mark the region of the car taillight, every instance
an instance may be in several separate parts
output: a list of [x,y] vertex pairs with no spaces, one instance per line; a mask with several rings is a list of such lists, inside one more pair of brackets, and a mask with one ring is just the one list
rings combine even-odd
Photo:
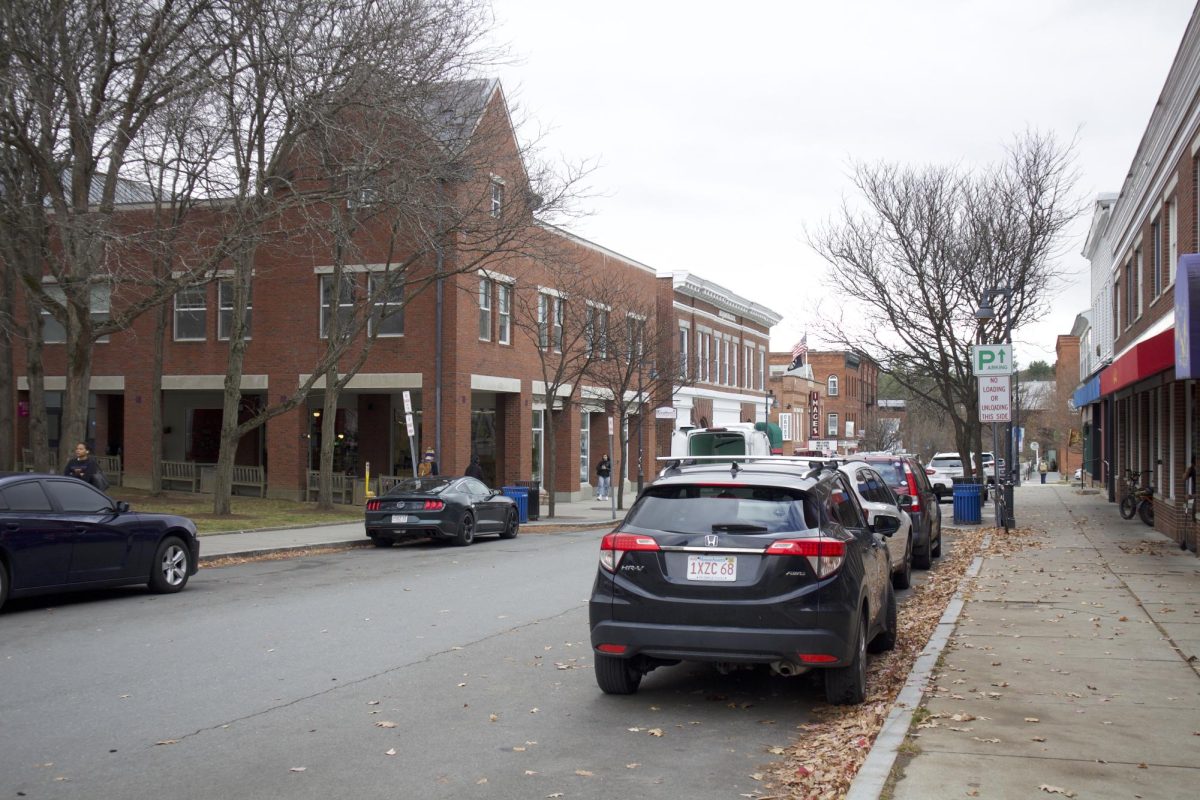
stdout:
[[936,470],[930,467],[925,467],[925,471],[927,475],[934,475],[936,474]]
[[366,510],[371,511],[376,511],[380,510],[381,506],[381,501],[378,499],[372,499],[367,501]]
[[840,540],[821,537],[809,538],[776,540],[765,551],[765,555],[782,555],[803,556],[807,558],[811,567],[818,578],[825,578],[837,571],[843,564],[845,556],[845,543]]
[[445,505],[443,501],[437,500],[424,500],[423,510],[432,511],[439,511],[443,509]]
[[909,512],[917,512],[921,511],[920,498],[915,475],[910,469],[906,467],[905,471],[908,487],[908,492],[912,499],[912,503]]
[[624,553],[632,551],[660,551],[659,544],[653,537],[642,535],[619,532],[613,532],[602,537],[600,555],[600,565],[609,572],[615,572]]

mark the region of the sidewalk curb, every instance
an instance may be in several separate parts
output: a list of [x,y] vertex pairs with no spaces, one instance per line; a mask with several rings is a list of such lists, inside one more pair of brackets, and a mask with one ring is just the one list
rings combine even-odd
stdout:
[[371,540],[364,538],[351,540],[330,541],[301,545],[293,545],[273,547],[266,547],[218,554],[202,555],[197,559],[200,566],[223,559],[253,558],[260,556],[280,553],[295,552],[325,548],[361,547],[373,545]]
[[878,800],[891,774],[900,747],[903,743],[937,662],[956,626],[965,603],[963,592],[966,582],[978,576],[991,538],[990,534],[985,536],[981,544],[981,554],[976,556],[965,572],[955,593],[951,599],[925,647],[914,663],[909,675],[873,745],[850,787],[845,800]]

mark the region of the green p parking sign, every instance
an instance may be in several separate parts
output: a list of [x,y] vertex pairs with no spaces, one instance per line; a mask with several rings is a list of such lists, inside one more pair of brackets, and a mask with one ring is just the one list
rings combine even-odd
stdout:
[[1013,373],[1012,344],[986,344],[972,347],[972,360],[973,372],[974,376],[1009,375]]

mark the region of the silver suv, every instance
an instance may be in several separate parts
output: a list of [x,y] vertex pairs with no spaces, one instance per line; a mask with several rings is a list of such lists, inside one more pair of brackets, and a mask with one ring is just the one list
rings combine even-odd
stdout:
[[[953,495],[953,479],[963,477],[965,473],[960,455],[956,452],[941,452],[935,454],[930,460],[928,467],[926,471],[930,482],[939,500]],[[994,455],[990,452],[983,452],[982,457],[982,464],[986,478],[985,483],[989,484],[994,483]],[[987,500],[987,493],[985,488],[983,499]]]

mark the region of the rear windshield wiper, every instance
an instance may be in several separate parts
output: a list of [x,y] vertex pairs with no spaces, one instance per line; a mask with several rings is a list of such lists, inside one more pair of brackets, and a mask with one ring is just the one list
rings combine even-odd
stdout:
[[717,523],[712,525],[712,532],[768,532],[767,526],[740,523]]

